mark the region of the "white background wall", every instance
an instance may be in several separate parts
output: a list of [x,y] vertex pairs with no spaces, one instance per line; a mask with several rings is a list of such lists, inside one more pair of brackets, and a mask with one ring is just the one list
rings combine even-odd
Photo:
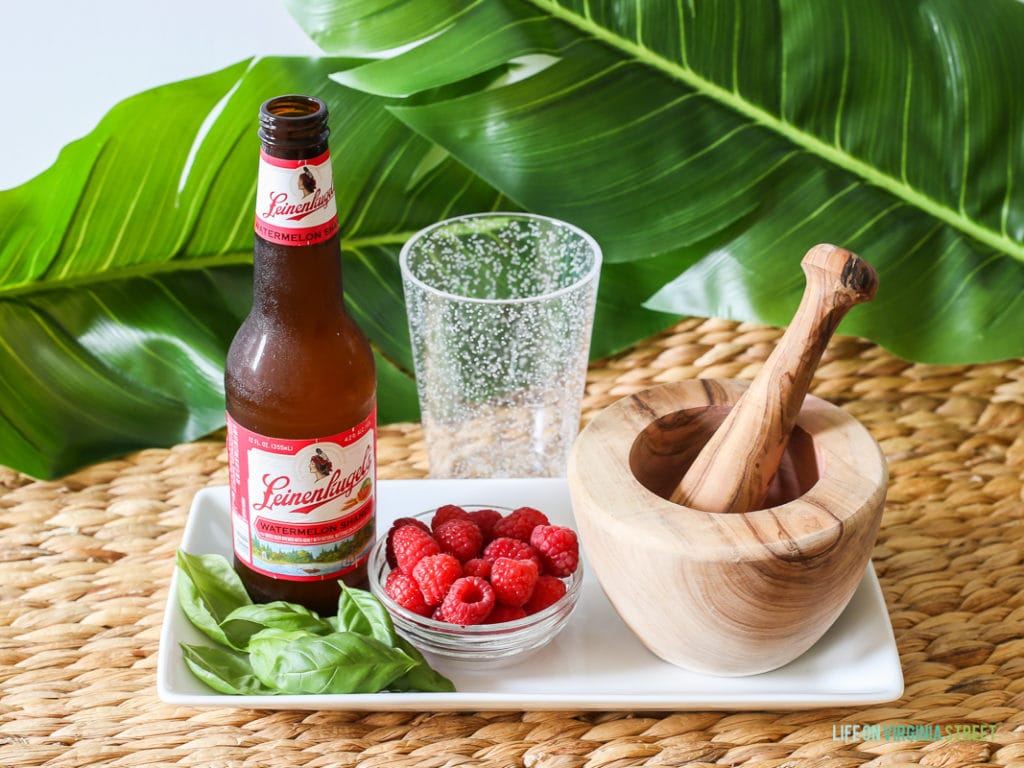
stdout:
[[111,107],[123,99],[155,86],[211,72],[254,55],[319,55],[319,50],[288,14],[281,0],[25,0],[4,0],[0,5],[0,189],[10,188],[30,179],[54,162],[62,146],[88,133]]

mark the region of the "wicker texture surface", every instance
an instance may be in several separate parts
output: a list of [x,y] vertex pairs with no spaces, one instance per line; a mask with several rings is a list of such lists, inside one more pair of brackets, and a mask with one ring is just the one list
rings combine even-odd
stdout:
[[[160,703],[154,687],[158,641],[173,563],[193,494],[202,487],[227,483],[225,452],[217,439],[141,452],[44,483],[0,467],[0,767],[17,766],[310,766],[532,766],[536,768],[617,768],[695,764],[738,766],[1024,765],[1024,360],[956,368],[909,364],[862,340],[835,338],[818,369],[811,391],[851,411],[875,435],[888,458],[891,476],[887,505],[874,558],[897,638],[907,688],[901,699],[879,706],[794,712],[308,712],[181,708]],[[778,329],[689,319],[623,355],[591,366],[583,420],[622,396],[659,382],[695,377],[753,377],[781,333]],[[985,740],[837,740],[834,733],[842,725],[978,723],[997,727]],[[384,426],[379,441],[380,478],[423,477],[427,468],[418,424]]]

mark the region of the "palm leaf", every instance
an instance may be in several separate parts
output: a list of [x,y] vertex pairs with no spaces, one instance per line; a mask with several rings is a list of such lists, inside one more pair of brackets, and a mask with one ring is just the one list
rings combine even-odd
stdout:
[[[855,250],[876,266],[882,279],[877,300],[849,315],[841,330],[868,337],[906,358],[935,363],[981,362],[1024,355],[1024,104],[1006,89],[1024,72],[1024,4],[1013,0],[910,0],[896,4],[877,0],[699,0],[482,0],[452,6],[444,23],[433,0],[390,1],[377,29],[359,36],[358,51],[382,58],[338,71],[333,79],[371,94],[405,99],[390,111],[414,131],[438,144],[523,208],[566,218],[595,233],[613,264],[649,263],[674,274],[646,298],[646,306],[669,312],[786,324],[804,287],[798,259],[815,242],[833,242]],[[320,45],[334,54],[349,54],[343,31],[374,4],[348,0],[289,0],[290,11]],[[324,35],[308,24],[309,17],[331,15],[333,35]],[[411,23],[429,8],[435,9],[429,33]]]

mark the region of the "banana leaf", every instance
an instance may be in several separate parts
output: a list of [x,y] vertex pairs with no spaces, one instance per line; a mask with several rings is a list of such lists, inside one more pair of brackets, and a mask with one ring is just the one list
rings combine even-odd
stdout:
[[270,95],[300,91],[322,96],[331,108],[337,196],[346,234],[343,258],[348,306],[374,340],[382,396],[381,421],[417,417],[395,249],[409,234],[447,211],[501,206],[502,196],[444,156],[430,168],[420,166],[432,147],[388,115],[379,101],[332,86],[326,75],[343,64],[340,60],[265,59],[243,62],[211,75],[145,92],[116,106],[90,135],[65,147],[54,166],[20,187],[0,193],[0,462],[37,477],[53,477],[91,462],[139,448],[184,442],[214,431],[224,423],[223,367],[228,345],[251,303],[252,222],[258,149],[254,123],[259,104]]
[[839,332],[867,337],[908,359],[931,363],[972,363],[1024,355],[1024,106],[1015,89],[1024,69],[1024,4],[1015,0],[688,0],[483,0],[442,3],[432,0],[287,0],[292,15],[323,49],[337,55],[372,54],[378,58],[334,73],[335,81],[371,94],[403,100],[389,110],[412,130],[438,144],[521,207],[572,220],[598,237],[609,262],[675,264],[672,277],[643,299],[645,306],[673,313],[787,324],[805,284],[798,260],[818,241],[849,247],[874,265],[881,276],[876,301],[850,313]]
[[522,208],[568,219],[597,235],[605,255],[592,357],[608,355],[688,314],[786,324],[803,288],[798,259],[815,242],[830,241],[854,249],[878,267],[883,283],[876,301],[852,311],[839,331],[864,335],[912,361],[966,363],[1018,357],[1024,353],[1024,160],[1024,105],[1012,89],[1024,67],[1024,5],[1014,0],[787,1],[547,0],[287,0],[292,13],[330,57],[321,59],[258,59],[133,97],[112,110],[89,136],[66,147],[52,169],[0,198],[0,463],[42,478],[138,448],[174,444],[207,434],[223,424],[222,368],[226,349],[251,300],[251,226],[256,165],[255,113],[263,98],[290,91],[318,94],[331,106],[336,184],[343,220],[346,299],[377,351],[382,423],[418,417],[396,259],[399,246],[416,230],[446,216],[472,211]]
[[[213,432],[224,425],[223,368],[229,343],[251,304],[254,197],[257,159],[256,116],[260,102],[279,93],[300,92],[321,96],[331,109],[331,146],[343,240],[343,268],[347,306],[373,343],[377,362],[379,418],[382,424],[419,418],[398,263],[399,246],[415,231],[444,217],[482,210],[517,209],[506,197],[388,113],[385,101],[331,83],[328,74],[350,64],[344,59],[268,58],[242,62],[216,73],[138,94],[116,106],[89,135],[65,147],[53,167],[23,185],[0,193],[0,463],[36,477],[56,477],[90,463],[138,449],[185,442]],[[613,328],[594,348],[597,355],[647,335],[665,324],[665,314],[645,310]],[[619,306],[639,307],[646,266],[630,289],[601,300],[614,317]],[[645,281],[651,288],[664,281],[658,275]]]

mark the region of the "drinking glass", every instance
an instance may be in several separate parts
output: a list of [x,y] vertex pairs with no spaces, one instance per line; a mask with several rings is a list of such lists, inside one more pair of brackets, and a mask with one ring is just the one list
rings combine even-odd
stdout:
[[417,233],[402,247],[400,262],[430,477],[564,477],[568,454],[578,431],[602,253],[594,238],[575,226],[549,217],[522,213],[481,213],[444,220]]

